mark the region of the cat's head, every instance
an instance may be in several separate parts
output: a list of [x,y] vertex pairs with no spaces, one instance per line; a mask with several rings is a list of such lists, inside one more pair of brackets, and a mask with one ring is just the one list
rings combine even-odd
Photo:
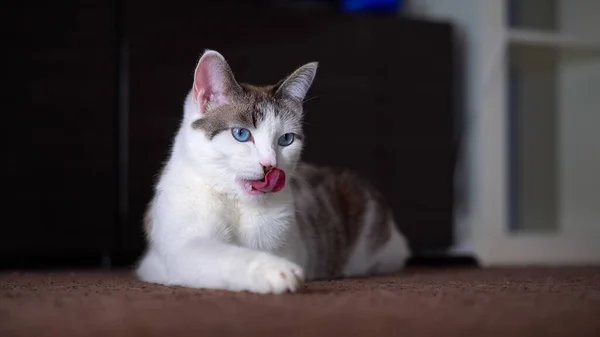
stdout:
[[301,155],[304,137],[302,128],[303,110],[302,104],[315,76],[318,64],[315,62],[304,65],[276,84],[267,86],[256,86],[238,83],[231,69],[222,55],[215,51],[208,50],[201,57],[195,70],[192,88],[186,102],[183,124],[186,157],[192,159],[193,164],[206,179],[218,190],[241,197],[250,198],[278,192],[287,184],[287,178],[293,176]]

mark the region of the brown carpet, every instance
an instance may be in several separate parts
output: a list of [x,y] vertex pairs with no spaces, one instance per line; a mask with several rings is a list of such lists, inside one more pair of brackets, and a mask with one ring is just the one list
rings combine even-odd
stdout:
[[519,268],[513,269],[413,269],[397,276],[309,283],[303,293],[283,296],[265,296],[243,293],[198,290],[143,284],[126,272],[0,273],[0,336],[166,336],[259,336],[263,337],[314,336],[400,336],[405,337],[444,336],[541,336],[600,336],[600,268]]

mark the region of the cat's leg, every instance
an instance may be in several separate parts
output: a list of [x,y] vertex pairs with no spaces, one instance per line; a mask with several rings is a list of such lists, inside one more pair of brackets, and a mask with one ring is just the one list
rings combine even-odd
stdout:
[[[380,274],[385,274],[397,272],[401,270],[410,256],[410,249],[405,238],[398,230],[395,222],[392,217],[383,216],[374,204],[370,204],[365,214],[363,226],[359,237],[353,248],[343,272],[344,276],[350,277]],[[390,236],[383,242],[374,245],[373,240],[378,240],[377,237],[383,235],[387,236],[386,231]]]
[[[211,239],[193,239],[178,248],[170,247],[162,247],[151,254],[152,247],[138,268],[138,276],[145,281],[173,285],[201,288],[221,289],[236,291],[247,291],[259,293],[281,293],[289,291],[297,291],[304,281],[304,273],[302,268],[291,261],[269,254],[221,242]],[[162,265],[156,262],[162,259]]]
[[158,252],[155,248],[151,246],[145,253],[138,265],[136,272],[139,278],[147,282],[156,283],[166,284],[168,279],[166,267],[164,262]]
[[385,274],[397,272],[401,270],[410,256],[410,249],[407,240],[399,231],[394,221],[390,221],[389,226],[390,226],[391,234],[387,242],[373,254],[372,268],[371,272],[374,274]]

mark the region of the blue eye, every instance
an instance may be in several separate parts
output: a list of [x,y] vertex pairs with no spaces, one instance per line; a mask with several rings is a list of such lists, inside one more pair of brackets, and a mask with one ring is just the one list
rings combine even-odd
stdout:
[[233,128],[232,130],[232,134],[235,139],[240,142],[245,142],[249,140],[251,135],[250,131],[248,129],[244,128]]
[[293,142],[295,138],[293,133],[287,133],[283,135],[278,139],[278,144],[281,146],[288,146]]

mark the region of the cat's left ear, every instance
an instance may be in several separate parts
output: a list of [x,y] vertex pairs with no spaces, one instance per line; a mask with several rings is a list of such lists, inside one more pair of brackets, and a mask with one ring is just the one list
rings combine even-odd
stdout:
[[286,78],[277,86],[276,95],[287,97],[301,102],[303,101],[315,77],[318,66],[318,62],[312,62],[302,66],[299,68]]

